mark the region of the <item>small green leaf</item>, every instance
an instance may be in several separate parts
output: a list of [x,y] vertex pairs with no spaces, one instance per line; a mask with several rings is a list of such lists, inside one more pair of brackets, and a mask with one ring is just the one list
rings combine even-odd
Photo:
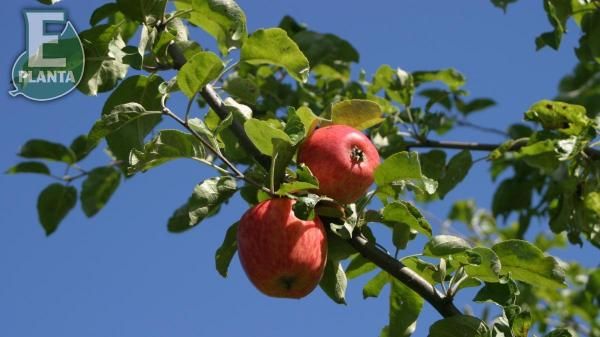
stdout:
[[565,277],[564,272],[557,261],[553,257],[545,256],[542,251],[527,241],[519,240],[508,240],[494,245],[492,248],[499,258],[502,266],[501,273],[506,274],[510,273],[513,279],[544,288],[561,288],[565,287]]
[[385,206],[383,210],[383,215],[384,221],[387,221],[401,223],[408,225],[411,229],[415,230],[429,237],[432,235],[432,230],[430,225],[427,221],[414,206],[407,202],[401,201],[396,201]]
[[385,94],[395,101],[406,106],[410,106],[412,101],[412,97],[415,89],[414,84],[413,76],[400,68],[394,69],[387,65],[383,65],[378,68],[373,78],[371,87],[369,88],[369,92],[375,94],[384,88]]
[[309,190],[314,190],[318,189],[319,185],[317,179],[306,165],[302,163],[298,167],[297,171],[295,173],[295,180],[291,182],[286,182],[281,184],[280,188],[275,192],[279,195],[284,195],[288,193],[292,193],[300,191]]
[[204,219],[213,215],[219,210],[221,205],[227,201],[237,190],[235,178],[226,176],[207,179],[195,187],[193,192],[187,203],[175,211],[168,222],[168,229],[170,232],[179,233],[194,227]]
[[496,105],[496,103],[493,99],[483,98],[475,99],[469,102],[465,102],[458,98],[455,100],[457,109],[464,115],[466,116],[474,112],[480,111]]
[[436,266],[430,263],[424,261],[416,257],[407,257],[402,259],[402,263],[409,268],[429,282],[432,286],[433,284],[438,283],[436,276]]
[[567,328],[559,328],[552,331],[545,335],[543,336],[546,337],[574,337]]
[[77,190],[71,186],[66,186],[56,183],[48,186],[41,192],[38,198],[37,205],[39,220],[45,231],[47,236],[51,235],[57,228],[60,223],[75,205],[77,200]]
[[498,257],[494,251],[488,248],[484,247],[476,247],[470,250],[480,256],[481,262],[477,265],[469,265],[465,266],[466,273],[470,276],[486,282],[498,282],[501,269],[501,265],[500,261]]
[[307,133],[304,124],[298,115],[293,107],[288,107],[288,114],[286,123],[284,131],[289,137],[293,145],[300,143],[304,138]]
[[8,169],[5,173],[7,174],[30,173],[41,174],[46,175],[50,175],[50,171],[48,167],[44,163],[32,161],[28,161],[26,162],[22,162]]
[[107,203],[120,184],[121,172],[111,167],[99,167],[89,172],[86,178],[82,184],[80,197],[83,210],[87,217],[91,217],[98,213]]
[[409,152],[403,151],[392,155],[385,159],[384,162],[379,165],[375,171],[374,176],[376,184],[380,186],[396,183],[400,183],[404,181],[408,181],[413,183],[424,191],[430,194],[434,194],[437,187],[437,183],[422,174],[418,153],[414,152]]
[[364,130],[381,123],[385,119],[381,118],[382,112],[380,106],[376,103],[372,101],[366,100],[352,99],[354,100],[346,100],[334,104],[331,109],[332,124],[338,124],[347,125],[359,130]]
[[90,17],[90,26],[94,26],[96,25],[103,20],[113,15],[120,10],[116,3],[107,3],[97,8],[96,8]]
[[95,123],[88,134],[88,148],[97,146],[98,143],[104,138],[122,129],[126,126],[130,124],[135,126],[139,125],[136,121],[148,118],[160,118],[161,112],[159,111],[146,111],[143,106],[137,103],[129,103],[116,106],[111,112],[102,116],[102,118]]
[[19,155],[24,158],[41,159],[64,162],[70,164],[75,163],[76,157],[72,150],[61,144],[51,142],[39,139],[34,139],[29,141],[21,147]]
[[346,275],[348,279],[353,279],[364,274],[374,270],[378,267],[374,263],[362,256],[363,255],[357,254],[348,265],[346,269]]
[[490,332],[489,327],[481,320],[472,316],[462,315],[445,318],[436,322],[430,326],[428,337],[455,337],[459,336],[464,337],[490,337]]
[[249,103],[255,103],[260,95],[260,90],[256,82],[250,79],[234,75],[228,77],[223,86],[223,88],[226,92],[235,97],[240,99],[244,102]]
[[342,266],[339,262],[328,259],[323,276],[319,284],[321,288],[335,303],[342,304],[346,304],[345,295],[347,284],[347,280],[346,275]]
[[514,281],[510,280],[506,283],[487,283],[478,291],[473,300],[473,301],[478,302],[490,302],[495,303],[500,306],[506,306],[514,304],[519,293],[517,284]]
[[200,91],[205,85],[218,78],[224,68],[223,63],[217,55],[208,51],[198,53],[188,60],[178,73],[177,80],[178,86],[186,96],[190,99],[194,97],[196,93]]
[[206,155],[203,145],[193,135],[176,130],[161,130],[158,135],[145,145],[143,150],[132,150],[129,159],[129,173],[133,173],[148,170],[175,159],[181,158],[204,159]]
[[391,279],[390,305],[389,314],[388,332],[389,336],[408,336],[415,330],[417,318],[419,317],[424,301],[424,299],[401,282],[395,279]]
[[425,246],[423,250],[423,254],[429,256],[434,256],[441,257],[455,254],[463,252],[469,249],[471,249],[471,245],[465,240],[459,237],[448,235],[439,235],[433,237]]
[[528,183],[524,181],[513,179],[506,179],[498,187],[494,195],[492,203],[492,210],[495,215],[506,215],[515,210],[530,208],[531,203],[532,191]]
[[365,299],[370,297],[374,297],[374,298],[378,297],[381,292],[383,288],[386,284],[391,281],[391,279],[388,273],[384,271],[380,271],[379,273],[368,282],[365,285],[363,289],[363,298]]
[[309,194],[306,196],[298,197],[296,201],[293,206],[293,209],[295,216],[302,220],[312,220],[315,215],[314,209],[316,205],[320,200],[319,196],[315,194]]
[[270,123],[266,121],[255,119],[250,119],[244,123],[244,128],[249,138],[260,152],[266,155],[272,156],[273,152],[273,139],[279,139],[292,144],[290,137],[282,130],[275,127]]
[[[148,77],[139,75],[130,77],[121,83],[111,94],[105,103],[102,112],[102,121],[106,118],[110,129],[109,135],[105,135],[110,150],[117,159],[127,162],[131,149],[142,149],[145,138],[161,120],[160,112],[162,111],[161,98],[159,87],[164,81],[161,77],[154,75]],[[96,144],[96,139],[89,134],[90,144]],[[136,117],[136,112],[143,115]],[[121,115],[126,112],[127,116]]]
[[472,157],[470,151],[464,150],[452,157],[446,166],[444,177],[438,181],[438,187],[437,191],[440,198],[442,198],[464,179],[467,175],[472,165]]
[[273,145],[273,149],[271,165],[271,177],[272,190],[275,191],[279,190],[280,187],[283,182],[286,175],[287,168],[295,154],[295,149],[290,143],[285,140],[274,138],[272,139]]
[[426,82],[439,81],[444,83],[448,86],[451,91],[457,91],[466,83],[466,79],[461,73],[454,69],[450,68],[441,70],[433,71],[421,71],[413,72],[413,76],[416,87]]
[[207,32],[217,40],[220,52],[225,55],[231,50],[235,48],[240,48],[244,43],[247,37],[246,17],[243,11],[235,1],[231,0],[174,0],[175,5],[178,10],[192,10],[189,20],[191,23],[200,27]]
[[262,29],[255,32],[251,35],[241,49],[241,53],[240,60],[254,65],[261,64],[270,64],[283,67],[296,80],[303,83],[308,80],[309,72],[309,62],[302,52],[293,40],[289,37],[285,31],[279,28],[271,28],[269,29]]
[[227,274],[230,263],[237,250],[237,236],[238,224],[236,221],[227,231],[225,237],[221,246],[217,250],[215,256],[216,268],[220,275],[225,278]]
[[587,117],[585,107],[577,105],[554,101],[542,100],[531,106],[525,114],[525,119],[530,121],[539,122],[546,130],[557,130],[568,135],[580,135],[590,126],[591,120]]
[[167,2],[167,0],[140,0],[136,1],[124,0],[117,0],[117,3],[120,9],[126,16],[132,20],[146,23],[152,25],[156,24],[163,16]]
[[75,154],[76,160],[78,162],[86,158],[87,156],[95,147],[93,144],[90,146],[87,135],[80,135],[72,141],[70,147],[71,151]]

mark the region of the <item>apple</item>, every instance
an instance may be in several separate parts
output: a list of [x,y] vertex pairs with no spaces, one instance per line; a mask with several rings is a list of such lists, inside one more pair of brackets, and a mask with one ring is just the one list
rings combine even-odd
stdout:
[[268,296],[288,298],[301,298],[309,294],[319,283],[323,274],[327,256],[327,245],[325,229],[320,219],[316,217],[312,220],[306,221],[298,219],[295,215],[292,208],[295,201],[287,198],[278,198],[264,201],[248,210],[240,220],[237,233],[238,253],[243,269],[250,280],[257,289]]
[[306,164],[319,181],[319,189],[317,193],[328,196],[342,203],[352,203],[365,194],[373,182],[374,178],[374,172],[380,161],[378,151],[370,140],[360,131],[345,125],[330,125],[316,130],[301,144],[298,154],[298,162]]

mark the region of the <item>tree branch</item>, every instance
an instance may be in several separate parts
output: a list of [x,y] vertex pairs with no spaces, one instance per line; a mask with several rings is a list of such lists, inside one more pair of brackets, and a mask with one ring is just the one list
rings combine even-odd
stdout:
[[448,317],[462,314],[460,310],[454,305],[452,299],[444,297],[437,289],[419,275],[399,261],[382,251],[360,234],[356,234],[348,241],[361,255],[372,262],[417,293],[433,306],[443,317]]
[[[356,235],[347,241],[353,247],[364,257],[372,262],[406,285],[420,295],[427,301],[444,317],[448,317],[462,314],[454,305],[451,298],[446,299],[430,284],[424,279],[406,266],[386,253],[380,250],[361,235]],[[270,166],[270,158],[259,152],[246,134],[240,122],[234,121],[231,128],[243,148],[247,151],[249,155],[255,158],[257,162],[268,170]],[[201,90],[200,94],[209,106],[223,119],[227,117],[228,113],[221,98],[211,85],[207,85]],[[172,43],[168,49],[168,51],[174,61],[176,69],[180,69],[186,62],[181,49]]]
[[[457,149],[480,151],[486,151],[490,152],[501,146],[502,144],[481,143],[475,142],[447,141],[426,140],[422,141],[416,141],[414,142],[408,141],[404,143],[407,148],[434,148]],[[516,139],[513,145],[508,149],[511,151],[516,151],[526,145],[528,138]],[[600,160],[600,151],[589,147],[587,147],[584,151],[586,155],[595,160]]]

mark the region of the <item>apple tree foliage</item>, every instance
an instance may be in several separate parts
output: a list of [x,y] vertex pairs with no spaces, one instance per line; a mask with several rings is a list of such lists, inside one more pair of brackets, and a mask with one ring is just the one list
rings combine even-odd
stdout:
[[[238,192],[250,206],[271,197],[286,196],[297,199],[294,211],[300,218],[322,217],[328,225],[329,257],[320,288],[336,303],[345,303],[345,291],[350,280],[378,269],[362,289],[365,298],[378,297],[384,287],[389,286],[389,324],[382,328],[381,336],[406,336],[415,331],[417,319],[426,300],[443,316],[429,328],[429,336],[528,336],[534,332],[546,336],[600,336],[600,270],[558,260],[545,253],[551,248],[571,244],[600,246],[600,155],[598,137],[600,130],[600,0],[543,0],[551,29],[532,41],[536,47],[558,49],[569,21],[574,21],[581,36],[575,53],[580,63],[561,81],[557,98],[535,102],[523,114],[525,122],[516,122],[504,130],[484,129],[506,137],[501,145],[443,140],[445,134],[452,128],[470,126],[469,116],[496,104],[491,98],[468,98],[465,76],[453,68],[408,72],[394,65],[381,65],[374,74],[351,74],[352,66],[359,63],[359,53],[348,41],[329,33],[315,32],[286,15],[277,27],[248,32],[244,11],[232,0],[119,0],[105,4],[91,13],[90,28],[80,33],[87,59],[85,73],[78,90],[87,95],[110,92],[96,123],[69,145],[34,138],[23,145],[19,154],[24,159],[6,172],[43,174],[55,180],[38,195],[37,206],[40,224],[49,236],[79,201],[86,216],[95,216],[109,201],[123,179],[135,179],[135,175],[172,160],[190,159],[215,169],[215,175],[199,183],[166,222],[170,233],[186,232],[217,213]],[[355,204],[342,205],[310,193],[320,184],[307,167],[295,163],[295,153],[300,143],[317,125],[347,124],[368,133],[383,159],[375,174],[375,187]],[[467,238],[435,232],[418,205],[443,198],[467,176],[481,150],[490,164],[490,178],[495,182],[502,173],[508,177],[496,183],[491,210],[480,209],[472,200],[456,200],[446,220],[464,223],[469,230]],[[474,302],[487,302],[502,309],[499,317],[457,310],[452,301],[466,287],[478,288]],[[236,250],[236,223],[224,231],[224,242],[216,253],[216,268],[224,278]],[[78,165],[96,149],[106,146],[109,164],[87,170]],[[189,29],[205,31],[216,40],[217,50],[208,50],[189,38]],[[370,230],[376,226],[389,229],[394,254],[388,254]],[[547,222],[552,234],[540,233],[531,241],[523,240],[532,220]],[[402,256],[402,251],[419,235],[428,239],[419,256]],[[169,107],[169,98],[184,95],[189,101],[186,111],[173,112]],[[157,129],[162,119],[175,119],[180,129]],[[67,174],[51,173],[52,162],[65,164]],[[492,4],[505,10],[517,0],[492,0]],[[39,1],[50,5],[58,1]],[[229,52],[239,50],[234,58]]]

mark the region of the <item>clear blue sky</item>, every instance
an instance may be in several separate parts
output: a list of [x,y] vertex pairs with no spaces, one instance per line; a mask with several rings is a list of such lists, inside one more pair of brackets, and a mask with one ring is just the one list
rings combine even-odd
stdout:
[[[69,215],[52,237],[46,238],[38,222],[35,205],[38,194],[50,181],[42,176],[0,176],[0,336],[33,337],[180,336],[234,336],[289,337],[313,335],[377,336],[387,321],[388,304],[385,291],[379,299],[362,300],[361,289],[367,278],[363,277],[350,283],[347,306],[335,305],[319,289],[302,301],[267,298],[254,289],[244,275],[236,258],[232,264],[229,278],[223,280],[214,269],[214,251],[220,245],[226,228],[240,217],[246,207],[237,196],[222,213],[185,234],[175,235],[166,232],[166,219],[189,195],[194,185],[214,173],[190,161],[181,161],[168,164],[124,182],[105,209],[93,219],[87,219],[78,208]],[[360,66],[370,73],[384,63],[410,70],[435,69],[453,66],[466,74],[471,95],[493,97],[500,105],[475,116],[474,121],[489,126],[502,127],[521,118],[523,112],[533,101],[554,96],[559,79],[573,68],[575,60],[572,50],[577,39],[576,29],[568,36],[561,51],[534,52],[534,37],[549,27],[540,1],[522,1],[510,8],[506,16],[487,1],[369,1],[296,1],[238,0],[247,15],[250,30],[277,25],[283,15],[290,14],[316,31],[336,33],[351,42],[361,53]],[[16,164],[18,147],[32,137],[68,143],[79,134],[86,132],[99,115],[106,96],[86,97],[76,92],[54,102],[38,103],[7,95],[11,64],[24,49],[25,42],[22,9],[37,6],[37,1],[4,1],[1,15],[5,33],[0,68],[5,79],[0,88],[0,101],[3,108],[0,126],[0,170]],[[475,198],[481,206],[489,207],[493,189],[485,163],[479,163],[461,186],[447,196],[448,200]],[[82,30],[87,28],[89,15],[103,0],[63,0],[60,7],[66,8],[75,27]],[[586,265],[597,264],[597,249],[572,247],[569,252],[557,252],[566,259],[583,257]],[[447,137],[457,140],[501,141],[496,137],[461,129]],[[426,336],[427,326],[440,317],[426,303],[415,336]],[[447,214],[449,201],[429,205],[427,209],[441,218]],[[107,160],[100,150],[82,165],[91,168]],[[411,245],[406,254],[420,251],[422,242]],[[547,230],[546,223],[534,223],[531,230]],[[459,295],[462,304],[471,300],[472,292]],[[440,233],[439,222],[433,221],[434,232]]]

